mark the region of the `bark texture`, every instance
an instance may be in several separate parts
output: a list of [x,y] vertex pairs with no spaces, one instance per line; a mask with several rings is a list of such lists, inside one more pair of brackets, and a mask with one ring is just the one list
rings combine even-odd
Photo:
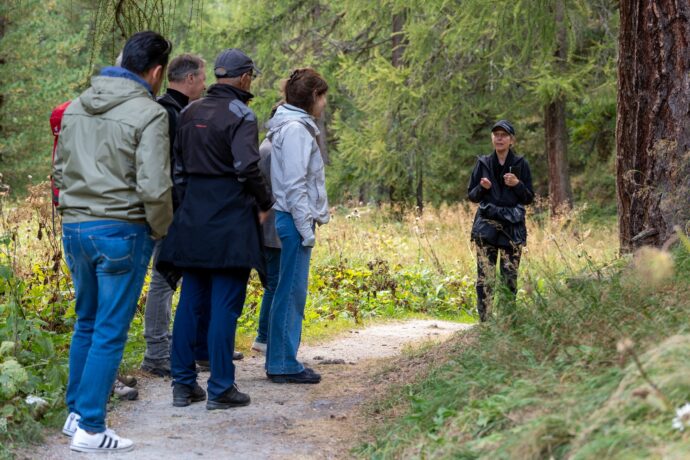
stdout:
[[644,244],[660,246],[673,234],[675,226],[680,226],[687,234],[690,217],[690,2],[686,0],[620,0],[620,34],[619,41],[617,145],[617,184],[620,243],[622,251],[629,251]]
[[[572,192],[570,181],[567,151],[568,135],[566,123],[566,101],[564,97],[560,96],[549,102],[544,109],[545,137],[545,144],[548,162],[549,196],[551,210],[554,215],[564,209],[569,209],[572,205]],[[557,41],[557,46],[554,54],[556,66],[560,68],[561,73],[565,73],[568,47],[564,0],[557,0],[554,5],[554,17],[557,29],[556,37]]]

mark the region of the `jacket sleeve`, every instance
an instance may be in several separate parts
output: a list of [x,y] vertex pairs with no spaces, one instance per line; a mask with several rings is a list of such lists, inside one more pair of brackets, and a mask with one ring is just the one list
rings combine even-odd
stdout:
[[237,128],[232,139],[231,150],[233,155],[234,165],[240,180],[255,199],[258,206],[262,211],[266,211],[270,210],[274,203],[273,197],[264,175],[261,172],[258,165],[260,159],[258,147],[258,128],[256,120],[252,113],[251,117],[247,116],[244,117]]
[[173,158],[171,166],[172,170],[173,187],[173,191],[177,205],[181,205],[186,191],[187,179],[187,174],[180,144],[179,137],[176,136],[173,148]]
[[479,208],[479,212],[480,216],[487,219],[496,220],[517,224],[517,223],[524,222],[526,213],[525,208],[521,205],[506,207],[498,206],[491,203],[482,203]]
[[521,204],[528,205],[532,203],[534,199],[534,195],[532,183],[531,171],[527,160],[523,158],[523,162],[521,172],[522,177],[516,186],[512,188],[513,192],[517,195]]
[[154,116],[142,131],[139,143],[136,150],[136,188],[138,196],[144,204],[146,219],[150,227],[154,238],[161,238],[165,236],[172,219],[172,209],[168,125],[168,119],[167,112],[160,106]]
[[468,196],[469,200],[475,203],[480,203],[488,191],[480,185],[480,181],[482,177],[481,172],[481,163],[478,159],[472,172],[468,189]]
[[304,127],[297,123],[290,123],[284,129],[281,149],[282,155],[280,159],[283,169],[283,177],[287,207],[303,240],[303,246],[315,246],[315,237],[313,227],[313,217],[310,212],[307,188],[307,181],[308,167],[314,139]]
[[63,175],[64,161],[62,140],[62,136],[58,136],[58,141],[55,152],[52,168],[52,176],[55,188],[58,190],[61,190],[63,185]]

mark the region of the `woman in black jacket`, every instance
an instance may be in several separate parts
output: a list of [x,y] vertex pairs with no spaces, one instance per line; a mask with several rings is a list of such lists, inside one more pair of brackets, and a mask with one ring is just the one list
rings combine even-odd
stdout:
[[525,222],[525,205],[532,203],[534,196],[530,169],[526,159],[516,155],[512,148],[515,141],[515,130],[508,120],[500,120],[493,125],[491,137],[495,152],[489,155],[479,157],[472,173],[468,189],[468,196],[471,201],[479,204],[470,236],[477,246],[477,307],[481,322],[486,321],[490,311],[486,308],[491,302],[496,264],[500,253],[500,271],[502,281],[512,294],[512,301],[517,291],[517,278],[522,246],[526,244],[527,232]]

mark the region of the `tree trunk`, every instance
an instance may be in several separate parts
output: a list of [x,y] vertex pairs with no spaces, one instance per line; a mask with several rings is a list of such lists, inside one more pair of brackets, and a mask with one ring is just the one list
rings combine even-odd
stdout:
[[572,204],[572,198],[567,157],[567,134],[565,110],[565,101],[562,97],[546,105],[544,114],[545,124],[545,138],[548,161],[549,195],[551,211],[555,214],[565,207],[569,208]]
[[[547,104],[544,111],[545,135],[545,143],[548,161],[549,181],[549,194],[551,211],[555,214],[565,207],[570,208],[572,204],[572,192],[570,184],[569,169],[567,157],[567,144],[568,136],[566,124],[566,101],[562,95]],[[567,33],[565,21],[565,9],[564,0],[558,0],[555,4],[554,17],[557,29],[557,47],[555,53],[555,64],[561,74],[565,72],[567,53]]]
[[617,184],[620,249],[625,252],[646,244],[660,246],[671,236],[677,224],[687,233],[690,216],[690,5],[687,1],[659,0],[652,2],[620,0],[620,34],[619,39],[617,149]]

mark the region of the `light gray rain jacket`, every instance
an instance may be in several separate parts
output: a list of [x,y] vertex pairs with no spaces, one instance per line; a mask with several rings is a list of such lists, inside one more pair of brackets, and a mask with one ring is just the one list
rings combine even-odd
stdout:
[[290,213],[303,240],[303,246],[311,246],[315,245],[314,224],[326,224],[330,219],[327,195],[326,193],[324,164],[316,138],[320,133],[312,117],[305,111],[289,104],[284,104],[278,108],[274,116],[269,122],[267,137],[272,144],[271,161],[271,178],[272,190],[276,201],[274,210]]

